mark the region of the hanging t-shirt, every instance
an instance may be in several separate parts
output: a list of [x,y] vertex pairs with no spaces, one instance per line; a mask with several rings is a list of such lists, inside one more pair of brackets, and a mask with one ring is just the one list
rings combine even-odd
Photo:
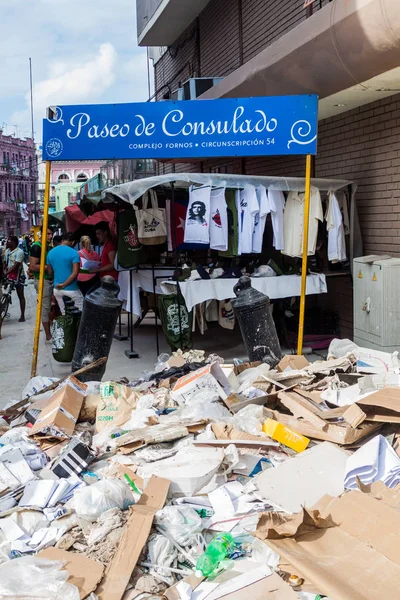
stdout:
[[341,262],[346,260],[346,251],[344,227],[342,215],[336,195],[332,191],[329,194],[329,202],[326,216],[328,235],[328,260],[334,262]]
[[[301,257],[303,245],[303,233],[305,194],[296,192],[289,192],[284,214],[284,239],[285,243],[283,253],[293,257]],[[318,220],[323,221],[323,214],[320,193],[318,189],[312,187],[310,201],[308,244],[308,255],[313,255],[315,254],[318,231]]]
[[283,250],[284,246],[284,222],[283,218],[285,203],[285,197],[282,191],[269,189],[268,192],[268,200],[271,213],[271,218],[273,230],[273,245],[276,250]]
[[257,253],[261,253],[262,249],[263,236],[266,222],[266,218],[270,211],[269,203],[267,193],[265,186],[261,185],[256,188],[256,194],[257,200],[259,207],[259,211],[256,213],[253,233],[252,244],[252,252]]
[[197,187],[191,186],[189,193],[189,201],[185,225],[184,243],[185,242],[209,243],[210,237],[209,231],[210,217],[210,202],[211,186]]
[[224,252],[220,251],[219,254],[222,257],[226,257],[230,258],[238,256],[238,212],[236,206],[235,195],[235,191],[232,189],[226,189],[225,192],[225,196],[227,207],[228,242],[228,249]]
[[227,206],[225,198],[225,187],[211,190],[211,208],[210,231],[210,248],[215,250],[226,251],[228,248],[228,225]]
[[236,198],[236,203],[238,214],[239,235],[238,246],[238,254],[247,254],[252,252],[252,242],[255,218],[255,216],[259,209],[255,187],[252,185],[245,185],[245,189],[237,191]]

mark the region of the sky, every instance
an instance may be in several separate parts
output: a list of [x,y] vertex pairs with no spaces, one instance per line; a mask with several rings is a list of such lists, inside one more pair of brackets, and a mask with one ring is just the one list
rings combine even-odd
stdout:
[[29,82],[29,57],[32,57],[35,125],[35,140],[40,142],[42,137],[41,124],[47,106],[61,104],[105,103],[147,101],[148,95],[146,49],[138,47],[136,37],[135,0],[10,0],[0,0],[1,29],[0,42],[0,124],[7,135],[16,133],[20,137],[30,136],[31,128]]

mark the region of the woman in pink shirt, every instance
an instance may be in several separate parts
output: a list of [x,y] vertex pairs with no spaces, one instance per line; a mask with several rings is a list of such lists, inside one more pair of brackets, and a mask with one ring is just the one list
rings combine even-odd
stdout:
[[[82,236],[80,240],[81,250],[79,251],[79,255],[81,259],[81,269],[83,260],[88,260],[93,261],[100,262],[100,258],[98,254],[93,250],[91,244],[91,240],[89,236]],[[89,273],[79,273],[78,278],[78,284],[79,288],[84,296],[88,293],[91,288],[98,282],[99,277],[97,274]]]

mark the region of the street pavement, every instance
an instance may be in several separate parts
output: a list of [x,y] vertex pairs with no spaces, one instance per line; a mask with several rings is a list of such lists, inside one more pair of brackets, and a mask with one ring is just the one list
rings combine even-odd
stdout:
[[[15,292],[13,296],[13,303],[10,309],[10,317],[4,321],[2,328],[3,338],[0,342],[0,408],[11,400],[20,400],[22,392],[30,378],[33,348],[33,343],[37,297],[32,281],[28,281],[25,292],[27,302],[25,323],[19,323],[19,302]],[[157,358],[154,321],[150,319],[134,331],[134,347],[140,355],[140,359],[130,359],[125,356],[125,350],[130,350],[130,342],[114,340],[103,380],[117,380],[123,376],[132,381],[144,371],[153,371]],[[237,357],[245,358],[243,346],[240,341],[240,333],[228,331],[218,328],[218,335],[212,330],[208,331],[205,336],[194,334],[194,347],[219,354],[226,359]],[[51,344],[45,342],[44,332],[41,330],[37,374],[52,377],[63,377],[71,372],[71,363],[58,363],[52,358]],[[160,352],[171,352],[166,342],[160,326],[159,330]],[[124,315],[122,330],[126,332],[126,315]]]

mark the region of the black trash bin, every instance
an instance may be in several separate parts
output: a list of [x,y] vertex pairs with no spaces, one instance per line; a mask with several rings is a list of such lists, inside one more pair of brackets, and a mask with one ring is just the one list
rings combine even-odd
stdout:
[[270,312],[270,302],[269,297],[251,287],[251,278],[243,275],[233,289],[237,298],[232,301],[232,305],[239,324],[242,336],[250,361],[265,361],[273,367],[278,363],[281,357],[281,350],[273,319]]
[[[117,297],[120,288],[113,278],[108,275],[102,278],[100,287],[89,293],[85,297],[72,364],[72,372],[77,370],[103,357],[108,357],[119,313],[121,309],[122,303]],[[85,373],[78,377],[82,381],[100,381],[106,369],[106,363],[98,368]]]

